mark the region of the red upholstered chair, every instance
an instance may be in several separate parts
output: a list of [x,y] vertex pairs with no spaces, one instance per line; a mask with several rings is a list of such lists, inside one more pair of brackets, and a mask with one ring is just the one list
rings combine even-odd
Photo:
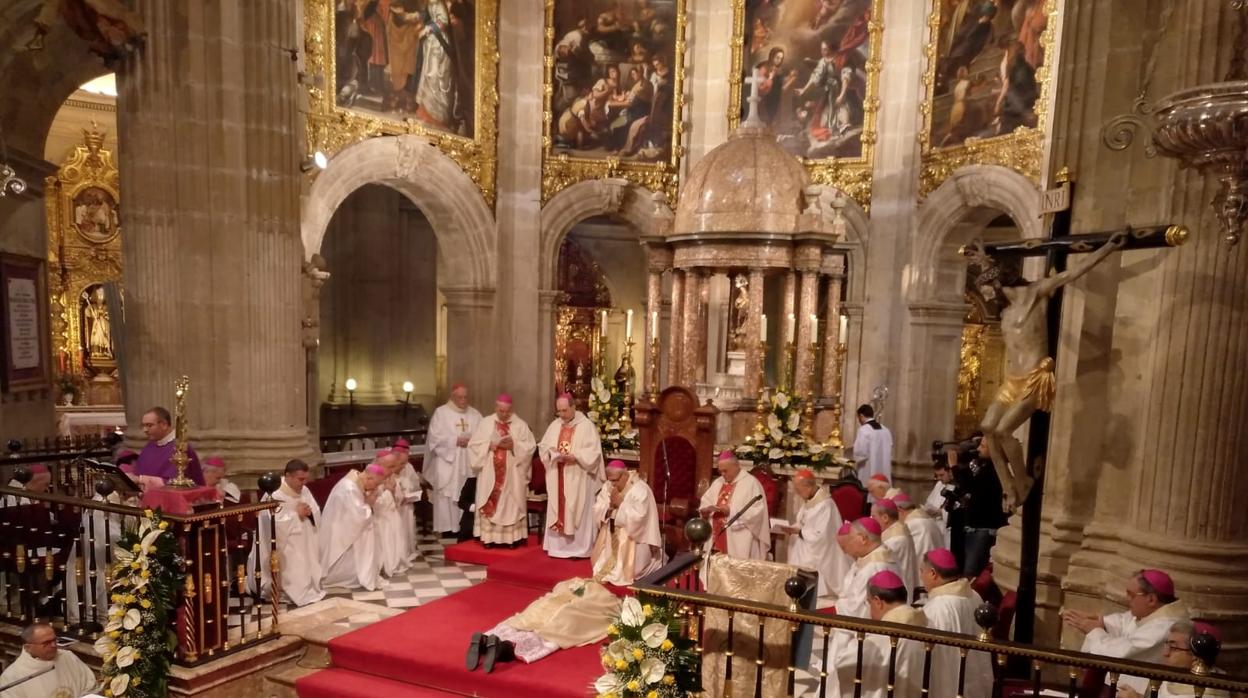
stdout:
[[305,486],[309,488],[319,506],[323,509],[330,493],[339,480],[346,475],[349,469],[341,469],[322,478],[308,481]]
[[843,521],[854,521],[861,517],[869,514],[867,506],[867,491],[855,477],[847,477],[830,483],[830,494],[838,509]]
[[[764,494],[764,502],[766,503],[769,517],[780,511],[781,489],[773,475],[767,471],[756,467],[751,472],[759,482]],[[778,542],[779,536],[772,534],[769,556],[773,559]],[[769,522],[767,528],[771,528]]]
[[545,522],[547,508],[548,492],[546,484],[545,466],[535,451],[531,463],[531,471],[526,508],[528,527],[530,531],[536,529],[539,541],[544,538]]
[[658,444],[653,455],[655,465],[651,484],[659,509],[660,522],[665,540],[676,542],[677,550],[684,542],[684,525],[690,517],[696,514],[698,501],[696,489],[696,452],[693,446],[686,438],[670,435]]

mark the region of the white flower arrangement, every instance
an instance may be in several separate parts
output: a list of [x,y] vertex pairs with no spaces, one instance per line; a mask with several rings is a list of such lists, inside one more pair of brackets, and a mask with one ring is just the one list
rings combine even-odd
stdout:
[[824,445],[809,439],[801,432],[804,403],[801,398],[778,390],[770,398],[760,431],[750,436],[734,450],[739,457],[753,461],[757,465],[767,464],[784,467],[808,467],[814,470],[820,470],[837,465],[834,456]]
[[619,617],[608,629],[608,637],[613,639],[602,650],[602,664],[606,672],[593,683],[597,698],[682,698],[701,689],[697,666],[697,658],[692,641],[682,637],[682,619],[672,606],[666,603],[644,604],[636,598],[628,597],[623,600]]

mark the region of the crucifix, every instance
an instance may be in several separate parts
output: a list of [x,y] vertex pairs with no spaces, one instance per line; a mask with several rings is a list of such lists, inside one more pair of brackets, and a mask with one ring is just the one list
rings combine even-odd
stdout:
[[[1006,505],[1011,509],[1023,507],[1015,641],[1029,643],[1034,639],[1036,580],[1039,551],[1043,479],[1048,444],[1051,408],[1056,391],[1054,363],[1061,324],[1062,288],[1091,270],[1115,251],[1181,246],[1188,238],[1187,229],[1176,224],[1071,235],[1070,182],[1064,170],[1057,176],[1061,187],[1045,195],[1057,203],[1045,211],[1053,214],[1049,239],[1014,241],[986,245],[978,242],[961,252],[980,268],[974,283],[987,300],[1003,300],[1001,327],[1005,344],[1007,375],[980,425],[1003,489]],[[1007,256],[1046,258],[1046,276],[1036,282],[1006,278],[996,259]],[[1030,421],[1026,455],[1013,432]],[[1069,256],[1087,254],[1084,258],[1067,265]]]

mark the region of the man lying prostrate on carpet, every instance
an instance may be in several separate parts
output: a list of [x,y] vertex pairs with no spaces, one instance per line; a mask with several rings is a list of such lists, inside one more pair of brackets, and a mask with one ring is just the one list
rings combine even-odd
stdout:
[[578,578],[572,578],[559,583],[550,592],[534,601],[523,611],[508,618],[484,633],[475,633],[471,639],[466,658],[468,670],[475,670],[480,662],[484,672],[490,673],[498,661],[512,661],[517,658],[527,663],[535,662],[559,650],[597,643],[606,637],[608,628],[621,611],[621,600],[598,581]]
[[626,586],[660,568],[664,560],[657,508],[652,490],[634,471],[630,472],[623,461],[613,460],[606,467],[607,484],[599,491],[594,508],[594,521],[599,530],[591,556],[595,576],[617,586]]
[[330,587],[361,588],[371,591],[377,589],[381,563],[373,506],[379,494],[379,484],[388,474],[383,466],[373,463],[361,471],[351,471],[336,483],[327,500],[323,512],[324,531],[320,535],[321,568],[325,571],[321,585],[324,590]]

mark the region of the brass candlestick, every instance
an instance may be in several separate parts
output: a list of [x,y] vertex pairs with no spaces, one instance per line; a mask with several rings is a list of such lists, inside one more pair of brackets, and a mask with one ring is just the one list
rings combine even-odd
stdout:
[[176,444],[173,462],[177,470],[177,476],[168,482],[169,486],[177,488],[189,488],[197,486],[195,482],[186,477],[186,471],[189,460],[187,453],[188,445],[186,407],[186,398],[189,392],[189,380],[188,376],[183,376],[175,383],[175,424]]
[[784,362],[782,374],[779,383],[786,392],[793,393],[796,386],[796,367],[795,360],[796,344],[791,341],[785,344]]
[[808,441],[814,441],[814,423],[815,419],[814,408],[815,398],[814,377],[818,346],[817,342],[811,342],[809,350],[810,356],[804,381],[806,397],[804,412],[804,423],[803,434]]
[[649,392],[650,403],[657,404],[659,393],[660,379],[659,375],[660,369],[660,339],[656,336],[651,339],[649,350],[649,363],[650,369]]
[[838,342],[833,349],[835,394],[832,408],[833,422],[827,445],[833,448],[839,449],[844,447],[842,436],[841,421],[843,413],[843,396],[844,364],[848,346],[843,342]]
[[759,359],[758,369],[760,374],[756,408],[758,416],[753,435],[756,442],[758,442],[766,437],[767,431],[765,420],[767,409],[765,378],[765,360],[767,345],[765,341],[759,341],[758,345]]
[[621,418],[622,430],[626,435],[631,429],[632,422],[631,415],[631,410],[633,403],[633,369],[631,361],[632,348],[634,343],[629,335],[625,340],[622,366],[625,380],[624,401]]

